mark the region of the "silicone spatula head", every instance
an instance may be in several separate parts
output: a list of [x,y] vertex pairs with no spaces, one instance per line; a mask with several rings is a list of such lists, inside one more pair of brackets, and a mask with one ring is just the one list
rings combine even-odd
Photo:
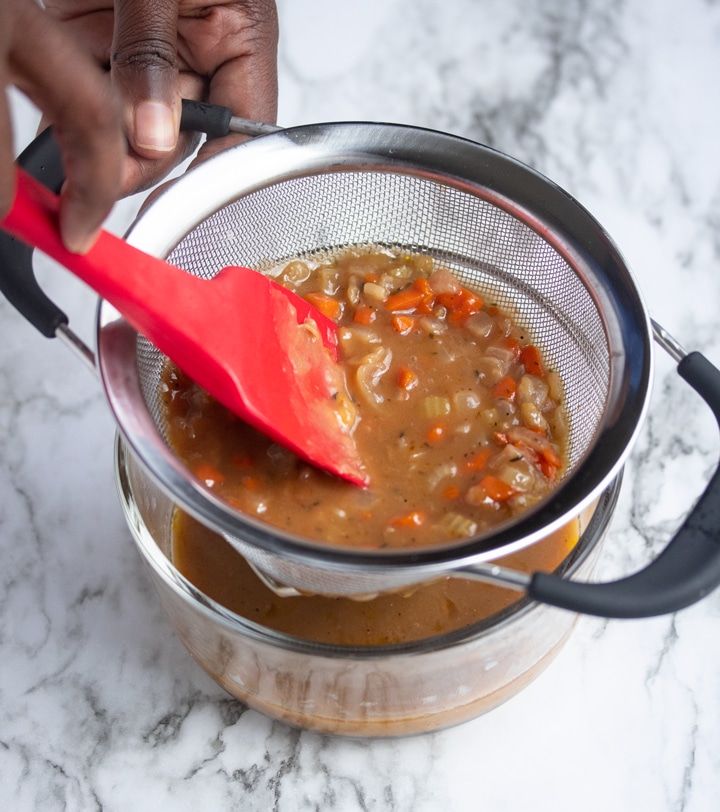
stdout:
[[337,364],[336,325],[300,297],[255,270],[239,267],[225,267],[210,279],[199,278],[150,255],[107,232],[102,232],[92,249],[82,256],[65,250],[58,230],[58,197],[19,169],[12,209],[0,223],[0,227],[57,260],[113,305],[125,319],[206,391],[248,423],[314,465],[360,486],[369,482],[349,427],[344,424],[336,405],[340,381]]

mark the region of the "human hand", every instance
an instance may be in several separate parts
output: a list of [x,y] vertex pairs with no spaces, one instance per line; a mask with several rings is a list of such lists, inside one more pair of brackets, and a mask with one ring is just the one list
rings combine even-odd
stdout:
[[[123,191],[127,194],[151,187],[193,151],[198,142],[198,135],[178,132],[182,97],[228,106],[235,115],[274,123],[277,109],[277,16],[274,0],[98,0],[45,0],[46,8],[91,54],[97,64],[109,72],[122,100],[124,125],[130,147],[123,173]],[[197,156],[198,161],[244,137],[233,135],[204,144]]]
[[11,205],[14,189],[13,143],[10,112],[5,91],[10,85],[15,85],[55,122],[55,134],[62,153],[66,179],[61,193],[60,214],[60,229],[65,246],[73,251],[84,252],[90,247],[101,224],[119,194],[125,147],[121,124],[121,110],[107,78],[82,48],[42,11],[33,0],[1,0],[0,5],[0,216],[4,215]]

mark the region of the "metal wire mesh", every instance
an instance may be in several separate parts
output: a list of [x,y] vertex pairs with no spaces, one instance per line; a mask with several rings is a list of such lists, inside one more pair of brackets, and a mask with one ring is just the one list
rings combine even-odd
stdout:
[[[469,286],[514,314],[519,323],[528,327],[535,343],[541,348],[550,367],[558,371],[564,383],[569,424],[568,475],[572,473],[593,440],[603,413],[608,392],[609,352],[601,315],[580,276],[546,240],[515,216],[472,193],[419,176],[390,171],[333,171],[285,180],[249,194],[215,212],[187,234],[167,258],[197,276],[210,277],[227,265],[242,265],[267,270],[288,259],[336,251],[349,246],[369,244],[425,253],[451,269]],[[145,399],[159,432],[164,434],[158,391],[163,356],[143,338],[138,339],[138,372]]]

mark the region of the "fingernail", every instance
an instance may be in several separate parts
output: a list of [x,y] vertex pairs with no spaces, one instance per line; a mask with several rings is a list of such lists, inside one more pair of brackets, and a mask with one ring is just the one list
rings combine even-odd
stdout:
[[135,110],[135,139],[137,147],[160,151],[170,151],[175,148],[177,137],[172,110],[164,104],[159,102],[146,101],[139,104]]

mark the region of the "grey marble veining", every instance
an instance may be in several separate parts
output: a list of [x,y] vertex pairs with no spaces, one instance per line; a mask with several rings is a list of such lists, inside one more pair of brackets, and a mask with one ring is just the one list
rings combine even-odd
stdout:
[[[720,591],[675,616],[626,622],[583,618],[558,660],[524,692],[488,715],[445,732],[402,740],[353,741],[290,729],[234,702],[192,662],[170,628],[120,515],[112,467],[113,425],[98,382],[61,347],[40,337],[4,301],[0,303],[0,808],[11,810],[276,810],[468,811],[474,810],[711,812],[720,798]],[[719,364],[720,246],[720,3],[708,1],[593,0],[368,0],[364,3],[281,0],[281,124],[350,119],[393,121],[444,130],[485,142],[534,166],[579,199],[605,226],[629,261],[650,312],[689,349],[700,349]],[[639,568],[663,547],[716,466],[720,445],[712,418],[659,351],[653,404],[627,469],[600,574],[607,579]],[[41,276],[67,309],[77,331],[90,336],[95,298],[61,271],[43,266]],[[29,139],[35,120],[28,106],[14,96],[20,146]],[[120,233],[132,217],[137,200],[119,206],[109,225]]]

